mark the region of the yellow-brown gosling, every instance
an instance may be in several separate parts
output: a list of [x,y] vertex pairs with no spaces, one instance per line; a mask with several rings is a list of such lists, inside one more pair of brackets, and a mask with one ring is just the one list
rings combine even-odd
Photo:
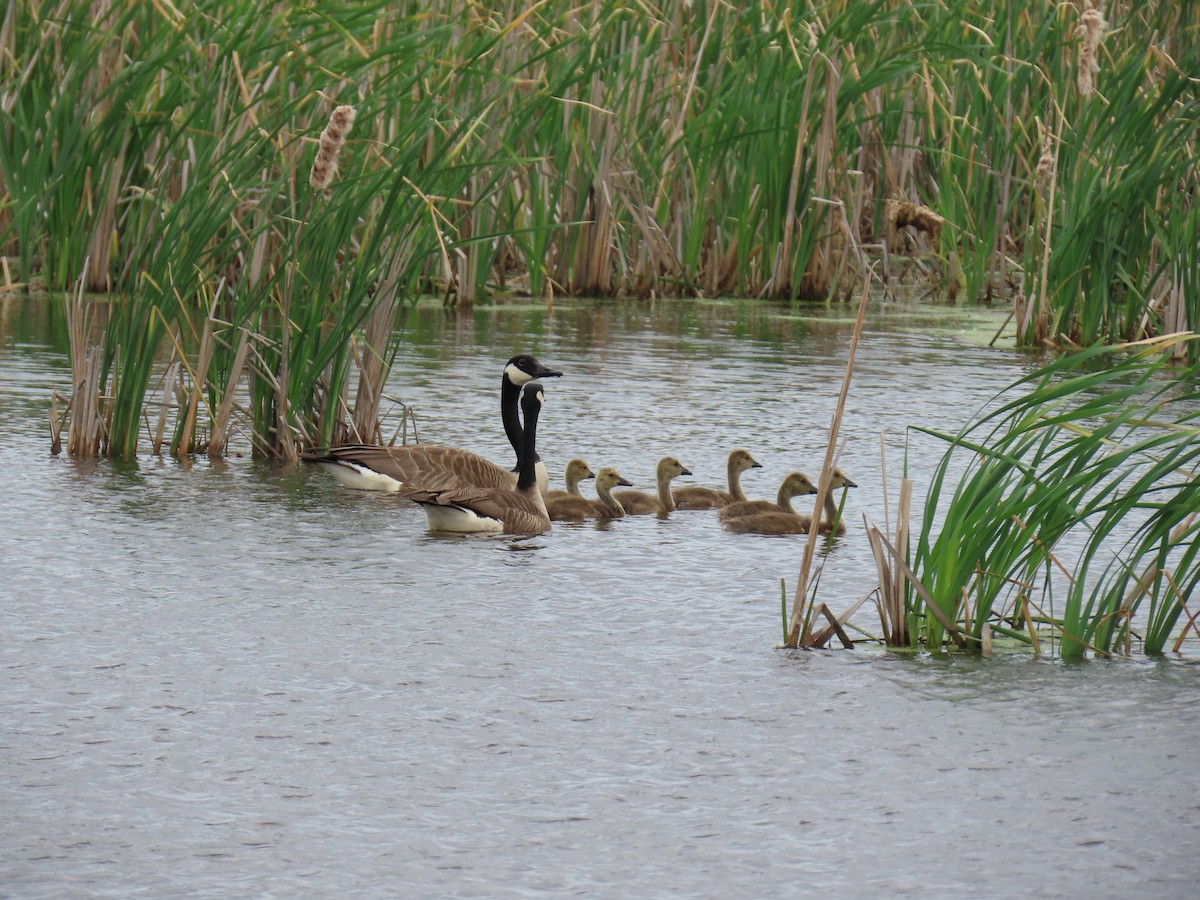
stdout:
[[671,480],[677,477],[692,474],[690,470],[683,466],[678,459],[668,456],[661,459],[656,467],[657,494],[650,494],[645,492],[628,490],[615,492],[614,496],[624,509],[626,514],[651,514],[666,515],[676,508],[671,488]]
[[682,487],[674,490],[674,498],[677,509],[707,509],[723,507],[733,502],[739,502],[747,499],[741,487],[740,479],[741,473],[752,468],[762,467],[747,450],[735,449],[729,455],[727,465],[727,478],[729,490],[725,491],[702,487]]
[[569,496],[582,496],[579,485],[582,480],[595,478],[595,474],[583,459],[573,458],[567,464],[564,471],[564,480],[567,490],[548,490],[543,493],[544,499],[548,502],[553,499]]
[[553,521],[582,521],[588,519],[611,519],[624,517],[625,511],[621,504],[612,494],[612,489],[618,485],[631,486],[629,482],[622,477],[618,470],[612,467],[603,467],[595,474],[595,484],[599,500],[594,500],[581,496],[568,496],[552,500],[547,505],[548,514]]
[[762,512],[777,512],[796,513],[791,504],[791,498],[800,496],[817,493],[817,488],[805,473],[793,472],[786,476],[779,488],[775,502],[764,500],[749,500],[732,503],[720,509],[718,514],[721,522],[725,522],[731,519]]
[[[727,520],[723,524],[727,530],[737,533],[750,533],[770,535],[801,534],[809,532],[812,521],[810,516],[781,512],[761,512]],[[833,499],[834,492],[839,488],[857,487],[840,469],[835,469],[830,481],[830,490],[827,492],[821,518],[817,525],[817,530],[822,533],[828,533],[837,514],[837,506]],[[845,522],[839,520],[836,533],[841,534],[845,532]]]

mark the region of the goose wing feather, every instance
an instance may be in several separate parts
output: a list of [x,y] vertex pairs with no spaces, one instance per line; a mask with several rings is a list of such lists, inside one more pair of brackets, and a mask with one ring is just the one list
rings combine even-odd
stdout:
[[306,457],[317,462],[356,465],[393,479],[407,488],[436,491],[472,487],[512,489],[516,487],[517,475],[474,453],[451,447],[419,444],[394,447],[363,445],[348,445],[310,454]]
[[477,486],[444,490],[422,490],[405,492],[406,497],[420,504],[469,510],[477,516],[501,522],[503,532],[515,534],[539,534],[549,529],[550,521],[539,495],[499,488],[485,488]]

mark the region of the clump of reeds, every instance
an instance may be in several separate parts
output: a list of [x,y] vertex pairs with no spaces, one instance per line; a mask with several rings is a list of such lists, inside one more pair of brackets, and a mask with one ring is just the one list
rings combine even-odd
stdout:
[[320,135],[318,152],[310,172],[310,186],[317,191],[323,191],[328,188],[337,171],[337,163],[339,155],[355,119],[356,111],[353,106],[339,105],[332,111],[327,125]]
[[1087,6],[1080,15],[1075,35],[1080,39],[1077,63],[1077,83],[1081,95],[1085,97],[1095,93],[1094,79],[1100,68],[1097,58],[1100,42],[1107,27],[1103,14],[1093,6],[1093,0],[1086,0]]
[[[1146,654],[1162,653],[1188,598],[1200,582],[1200,549],[1195,511],[1200,507],[1200,432],[1195,423],[1195,393],[1181,392],[1165,377],[1175,345],[1192,337],[1173,335],[1120,346],[1114,351],[1101,345],[1056,360],[1005,389],[989,411],[954,435],[914,428],[949,444],[932,477],[911,562],[904,612],[917,626],[906,639],[937,649],[948,639],[961,646],[985,649],[992,630],[1028,645],[1037,654],[1040,627],[1059,639],[1063,658],[1129,653],[1135,618],[1144,613],[1148,623],[1141,636]],[[1073,570],[1064,548],[1082,546]],[[1200,373],[1194,365],[1182,375],[1187,384]]]

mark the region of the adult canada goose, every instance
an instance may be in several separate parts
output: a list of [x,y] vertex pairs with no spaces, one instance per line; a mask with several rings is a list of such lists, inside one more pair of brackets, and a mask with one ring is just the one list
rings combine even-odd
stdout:
[[626,514],[644,514],[655,513],[661,515],[666,515],[676,508],[671,488],[671,479],[683,475],[692,475],[691,471],[685,467],[675,457],[667,456],[660,460],[656,468],[657,494],[651,494],[640,491],[628,490],[615,492],[614,496],[623,508]]
[[430,530],[466,533],[540,534],[550,529],[551,522],[536,482],[536,430],[539,413],[544,403],[544,391],[540,382],[528,382],[525,387],[520,404],[525,420],[515,489],[494,487],[470,486],[445,490],[419,490],[405,491],[404,496],[420,504],[426,512]]
[[720,509],[718,515],[722,522],[747,515],[763,512],[783,512],[796,514],[790,502],[793,497],[817,493],[817,488],[805,473],[791,472],[781,483],[775,502],[764,500],[750,500],[735,502]]
[[[737,518],[729,519],[723,523],[725,528],[736,533],[751,533],[773,535],[809,533],[812,521],[810,516],[784,512],[760,512]],[[826,493],[822,516],[817,524],[817,530],[822,533],[829,532],[837,515],[837,506],[833,499],[833,492],[839,488],[858,487],[839,470],[835,469],[830,482],[830,488]],[[836,533],[841,534],[845,532],[845,523],[839,520]]]
[[625,517],[625,509],[612,493],[612,488],[619,485],[630,486],[630,482],[623,478],[617,469],[610,467],[602,467],[595,476],[595,484],[599,500],[594,500],[581,496],[569,496],[551,500],[547,504],[548,514],[553,521],[582,521],[586,519],[609,519]]
[[548,504],[551,500],[569,496],[582,496],[579,486],[580,481],[596,477],[586,462],[581,459],[575,458],[569,461],[564,471],[564,480],[567,490],[549,490],[543,491],[543,497]]
[[[344,486],[365,490],[396,491],[412,489],[446,489],[473,486],[516,488],[517,472],[506,470],[475,454],[455,448],[433,445],[414,444],[397,447],[370,445],[348,445],[303,453],[302,459],[320,464]],[[522,431],[518,411],[521,387],[535,378],[554,377],[563,374],[545,367],[532,356],[523,354],[512,357],[504,367],[501,385],[501,411],[503,427],[516,455],[520,457]],[[535,456],[536,475],[540,490],[545,490],[548,480],[544,464]]]
[[740,480],[741,473],[752,468],[761,467],[745,449],[735,449],[729,455],[727,465],[728,492],[709,488],[689,486],[675,489],[673,495],[677,509],[708,509],[722,507],[734,502],[743,501],[747,499],[741,487]]

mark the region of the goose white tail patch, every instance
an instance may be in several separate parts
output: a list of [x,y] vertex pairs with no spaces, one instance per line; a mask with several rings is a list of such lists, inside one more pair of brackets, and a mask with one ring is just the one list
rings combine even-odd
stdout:
[[362,465],[340,460],[321,460],[321,465],[342,485],[351,489],[394,492],[400,490],[403,486],[402,482]]
[[463,533],[500,533],[503,529],[503,523],[496,519],[478,515],[470,509],[458,506],[445,506],[433,503],[421,502],[421,506],[426,512],[430,530]]

